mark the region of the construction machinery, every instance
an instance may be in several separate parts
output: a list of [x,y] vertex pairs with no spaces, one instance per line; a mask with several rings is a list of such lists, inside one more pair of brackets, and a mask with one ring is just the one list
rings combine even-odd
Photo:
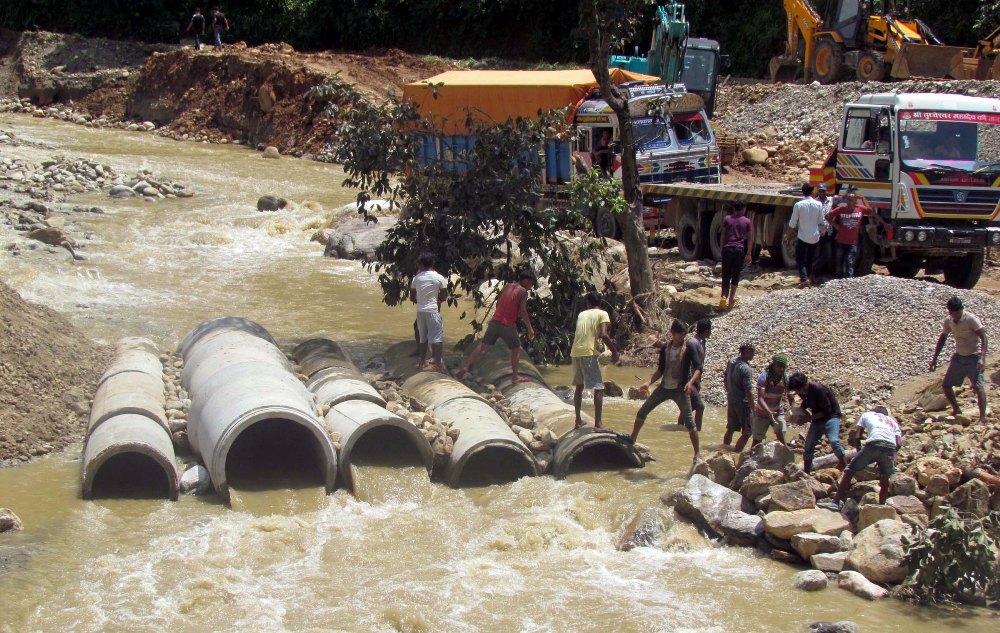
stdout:
[[835,82],[848,71],[853,71],[859,81],[882,81],[887,78],[902,79],[913,77],[945,78],[952,77],[956,62],[973,54],[970,49],[943,45],[926,24],[918,19],[910,17],[908,3],[901,0],[828,0],[823,18],[808,0],[784,0],[787,22],[786,48],[783,55],[772,58],[769,69],[773,81],[793,81],[801,76],[806,82],[813,79],[825,84]]
[[995,62],[1000,55],[1000,26],[983,39],[979,40],[971,55],[962,55],[954,57],[950,75],[959,79],[975,79],[979,80],[994,79],[1000,79],[1000,65]]
[[657,7],[657,21],[647,56],[612,55],[610,59],[610,66],[638,73],[657,76],[667,85],[683,83],[688,91],[700,95],[705,105],[705,109],[709,116],[713,116],[720,67],[722,59],[718,42],[708,39],[689,37],[689,25],[685,16],[685,5],[675,0]]

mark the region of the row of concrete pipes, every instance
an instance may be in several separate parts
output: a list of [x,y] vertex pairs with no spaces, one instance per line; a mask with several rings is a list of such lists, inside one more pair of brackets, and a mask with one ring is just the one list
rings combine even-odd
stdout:
[[[369,384],[340,344],[326,339],[310,339],[290,351],[300,374],[264,328],[248,319],[225,317],[201,323],[186,336],[178,349],[184,362],[180,383],[190,396],[187,431],[192,450],[204,465],[216,493],[228,503],[233,479],[265,472],[300,471],[331,493],[339,479],[346,488],[353,489],[352,463],[377,459],[380,452],[390,451],[424,467],[430,477],[435,459],[427,438],[413,423],[387,410],[383,396]],[[143,339],[123,339],[118,345],[116,356],[98,384],[83,453],[82,492],[84,498],[114,495],[177,498],[180,480],[166,416],[162,366],[155,345]],[[441,475],[453,487],[507,482],[540,473],[534,455],[486,399],[449,375],[415,369],[412,343],[400,343],[385,352],[390,371],[402,381],[402,390],[441,423],[459,432]],[[560,478],[575,469],[615,469],[643,465],[632,445],[617,434],[595,433],[591,426],[574,430],[574,409],[549,389],[537,369],[522,359],[520,372],[530,380],[512,385],[508,351],[498,344],[473,367],[483,381],[494,384],[514,406],[530,409],[538,426],[550,430],[558,439],[553,452],[551,474]],[[286,461],[269,471],[261,462],[282,459]],[[267,487],[267,481],[255,481],[254,487]]]

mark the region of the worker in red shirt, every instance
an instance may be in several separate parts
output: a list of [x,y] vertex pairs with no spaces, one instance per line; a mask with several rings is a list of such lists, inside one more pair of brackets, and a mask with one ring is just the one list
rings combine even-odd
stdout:
[[456,372],[456,378],[463,378],[485,350],[495,344],[498,339],[504,340],[511,350],[512,385],[529,380],[519,375],[519,363],[521,344],[516,322],[520,318],[525,325],[529,339],[534,338],[535,334],[527,309],[527,296],[537,280],[532,272],[526,270],[521,272],[517,283],[508,283],[501,291],[494,314],[488,326],[483,339],[469,357],[465,365]]
[[839,278],[850,278],[854,276],[854,264],[857,256],[858,240],[863,217],[870,218],[885,226],[885,221],[875,212],[867,206],[858,204],[856,191],[849,189],[845,197],[844,203],[830,211],[826,216],[827,222],[836,229],[835,244],[835,272]]

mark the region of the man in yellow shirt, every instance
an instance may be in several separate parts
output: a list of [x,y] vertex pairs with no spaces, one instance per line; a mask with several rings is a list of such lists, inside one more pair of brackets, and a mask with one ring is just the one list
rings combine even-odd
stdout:
[[604,388],[602,372],[599,361],[598,341],[602,341],[612,353],[612,363],[618,362],[619,353],[608,332],[610,318],[607,312],[599,308],[601,302],[598,294],[592,291],[586,295],[587,308],[578,315],[575,334],[571,352],[571,358],[575,390],[574,399],[575,415],[575,428],[582,428],[581,409],[583,392],[585,388],[593,390],[595,411],[595,431],[613,432],[602,425],[601,420]]

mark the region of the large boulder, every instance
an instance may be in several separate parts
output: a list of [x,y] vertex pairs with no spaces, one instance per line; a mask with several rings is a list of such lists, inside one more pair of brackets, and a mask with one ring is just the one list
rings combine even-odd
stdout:
[[859,507],[858,530],[861,531],[879,521],[887,519],[898,520],[898,515],[895,509],[889,505],[865,504]]
[[949,461],[936,456],[927,456],[916,459],[909,467],[906,472],[917,479],[920,485],[926,487],[934,475],[942,475],[947,479],[950,486],[956,485],[960,482],[961,476],[961,470]]
[[759,444],[741,455],[733,480],[728,486],[734,490],[739,490],[750,473],[761,469],[783,471],[788,464],[794,463],[794,455],[788,447],[776,441],[772,441]]
[[917,483],[914,478],[902,473],[896,473],[890,478],[889,493],[890,496],[898,496],[903,495],[907,496],[915,494],[917,489]]
[[927,509],[917,496],[909,495],[900,495],[894,496],[888,498],[886,504],[894,509],[899,516],[914,515],[918,515],[927,518]]
[[23,528],[22,522],[13,511],[7,508],[0,508],[0,533],[11,531],[17,531]]
[[70,241],[62,230],[56,227],[48,227],[36,228],[27,233],[27,237],[52,246],[59,246]]
[[850,523],[839,513],[819,508],[815,508],[788,512],[779,511],[768,513],[764,518],[764,529],[773,536],[780,539],[789,539],[793,536],[805,532],[811,532],[829,535],[838,535],[843,531],[850,528]]
[[838,574],[838,586],[851,592],[860,597],[870,600],[876,600],[884,598],[890,595],[888,591],[865,578],[862,574],[855,571],[843,571]]
[[969,513],[979,517],[985,516],[990,511],[990,491],[984,482],[977,479],[972,479],[954,490],[948,497],[949,503],[955,508],[960,511]]
[[617,540],[616,547],[619,551],[629,551],[637,547],[647,547],[653,544],[664,530],[665,520],[662,511],[657,508],[648,508],[640,512],[636,512],[624,527]]
[[744,500],[740,494],[716,483],[704,476],[696,474],[692,476],[685,487],[671,496],[671,501],[679,514],[713,536],[721,537],[728,543],[735,545],[753,545],[763,532],[762,521],[759,517],[746,513],[743,508]]
[[783,483],[786,478],[784,472],[776,470],[760,469],[752,472],[744,479],[739,489],[739,493],[748,499],[754,500],[763,495],[767,494],[771,487]]
[[735,477],[736,469],[735,457],[731,454],[719,454],[705,461],[711,472],[711,478],[714,482],[728,487]]
[[825,553],[814,554],[809,559],[811,566],[818,570],[825,572],[839,573],[843,570],[846,559],[849,553],[845,551],[841,552]]
[[323,255],[341,259],[354,259],[367,260],[373,258],[375,250],[384,240],[388,232],[395,224],[397,219],[389,217],[380,217],[376,223],[366,223],[359,218],[354,218],[339,226],[330,237]]
[[815,507],[815,499],[813,487],[807,479],[800,480],[770,487],[770,503],[769,510],[774,511],[792,511],[811,508]]
[[840,552],[846,550],[848,545],[838,536],[828,535],[809,532],[805,532],[792,535],[790,540],[791,546],[803,559],[808,560],[815,554]]
[[816,570],[807,570],[797,573],[794,579],[794,587],[806,591],[815,591],[827,588],[828,580],[824,572]]
[[285,208],[288,203],[286,199],[277,196],[269,195],[264,195],[259,198],[257,202],[257,211],[277,211]]
[[900,520],[884,519],[864,529],[856,535],[853,544],[854,548],[848,556],[845,565],[845,569],[859,572],[873,582],[889,584],[899,583],[908,575],[909,569],[904,563],[903,537],[910,535],[912,528]]

